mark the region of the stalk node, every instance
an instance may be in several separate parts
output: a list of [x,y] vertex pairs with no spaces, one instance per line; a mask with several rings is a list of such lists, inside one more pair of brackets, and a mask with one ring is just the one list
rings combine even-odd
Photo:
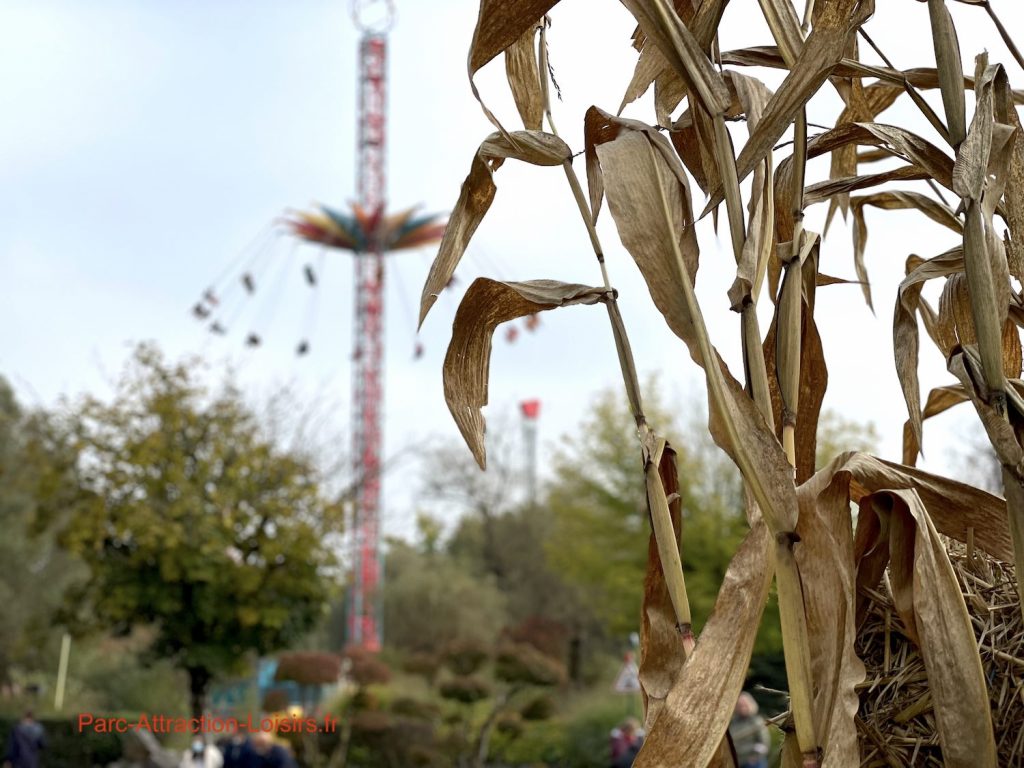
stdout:
[[990,392],[989,397],[989,403],[1000,417],[1005,417],[1007,413],[1007,400],[1005,392],[1001,390],[995,390]]
[[791,548],[797,543],[801,542],[801,537],[794,531],[783,531],[776,534],[776,543]]
[[789,407],[783,406],[781,415],[783,426],[788,426],[795,427],[797,422],[797,413]]

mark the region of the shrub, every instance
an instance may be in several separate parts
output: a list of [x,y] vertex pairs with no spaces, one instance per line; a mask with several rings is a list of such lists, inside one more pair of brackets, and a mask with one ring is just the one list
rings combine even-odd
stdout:
[[534,698],[525,704],[520,710],[520,714],[524,720],[531,721],[540,721],[549,719],[554,715],[556,707],[554,700],[549,696],[543,694]]
[[478,672],[491,655],[490,649],[484,644],[471,641],[459,641],[448,644],[445,649],[443,655],[445,665],[456,674],[462,676],[470,675]]
[[440,687],[440,693],[444,698],[466,703],[473,703],[489,697],[492,691],[491,687],[485,680],[471,676],[461,676],[444,681]]
[[343,655],[347,663],[346,676],[354,683],[361,688],[374,684],[383,684],[388,682],[391,676],[390,669],[373,653],[357,646],[351,646],[346,648]]
[[416,652],[408,655],[405,659],[402,666],[406,672],[423,677],[430,685],[434,684],[441,665],[441,661],[437,655],[423,652]]
[[503,647],[496,658],[495,676],[506,682],[546,686],[559,685],[565,682],[565,671],[563,665],[540,652],[530,645],[520,644]]
[[316,651],[297,651],[284,653],[278,655],[278,664],[275,674],[275,681],[293,681],[301,685],[323,685],[337,682],[341,674],[342,659],[335,654]]
[[395,699],[391,704],[390,709],[393,714],[426,721],[433,721],[438,719],[440,715],[440,708],[435,703],[407,697],[401,697]]

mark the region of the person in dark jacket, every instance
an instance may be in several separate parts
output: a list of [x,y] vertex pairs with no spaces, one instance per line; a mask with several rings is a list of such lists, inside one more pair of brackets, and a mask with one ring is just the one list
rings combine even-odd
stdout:
[[252,740],[254,750],[260,762],[255,763],[263,768],[296,768],[296,764],[288,750],[284,747],[274,743],[269,733],[262,731],[255,734]]
[[223,768],[260,768],[260,758],[256,753],[250,739],[235,728],[227,738],[218,743],[223,757]]
[[610,768],[631,768],[643,742],[644,735],[639,723],[635,718],[628,717],[618,727],[612,730],[610,746],[611,757]]
[[40,762],[39,756],[45,746],[44,733],[42,726],[34,720],[32,711],[27,711],[20,722],[13,728],[9,737],[6,755],[4,759],[4,768],[39,768]]
[[737,702],[729,729],[741,768],[767,768],[770,738],[764,719],[759,715],[757,702],[748,692],[742,692]]

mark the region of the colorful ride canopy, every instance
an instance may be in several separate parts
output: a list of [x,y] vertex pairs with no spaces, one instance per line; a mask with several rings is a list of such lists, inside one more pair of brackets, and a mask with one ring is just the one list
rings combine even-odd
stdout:
[[358,253],[379,251],[386,252],[423,246],[439,242],[443,236],[446,224],[441,214],[417,214],[418,207],[388,215],[384,214],[383,206],[370,212],[353,202],[350,213],[346,213],[321,205],[315,211],[289,211],[285,219],[286,226],[297,236],[307,241]]

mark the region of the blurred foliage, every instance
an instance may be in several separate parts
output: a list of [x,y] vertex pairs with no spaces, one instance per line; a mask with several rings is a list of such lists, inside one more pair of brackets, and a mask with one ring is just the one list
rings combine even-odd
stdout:
[[391,672],[387,665],[373,653],[361,647],[352,645],[346,648],[343,654],[345,666],[345,675],[360,688],[365,688],[371,685],[387,683],[391,677]]
[[492,643],[505,623],[504,597],[491,579],[478,577],[452,558],[439,553],[424,552],[407,543],[392,541],[385,562],[384,595],[384,625],[387,629],[386,641],[397,649],[437,654],[452,642]]
[[565,683],[565,672],[562,665],[529,645],[520,644],[518,645],[507,645],[501,648],[496,656],[494,673],[496,678],[508,683],[537,686],[555,686]]
[[314,651],[293,651],[281,653],[277,657],[277,667],[275,673],[275,681],[292,681],[300,685],[324,685],[337,682],[341,674],[342,660],[339,656],[330,653]]
[[467,704],[475,703],[491,696],[493,691],[493,686],[487,681],[479,677],[471,675],[462,675],[448,678],[439,685],[439,692],[445,698]]
[[880,438],[873,423],[863,423],[848,419],[832,410],[824,409],[819,418],[816,452],[816,468],[821,469],[837,456],[845,451],[858,451],[874,454],[878,452]]
[[492,647],[478,642],[461,640],[450,643],[444,649],[442,657],[445,665],[457,675],[470,675],[478,671],[488,661],[492,654]]
[[545,694],[541,694],[528,701],[519,711],[519,715],[523,720],[532,721],[540,721],[549,719],[555,714],[556,706],[554,699],[549,695]]
[[[123,750],[122,738],[116,734],[98,733],[88,729],[79,732],[76,720],[70,719],[44,718],[38,721],[44,729],[46,744],[44,765],[48,768],[87,768],[91,766],[105,766],[121,758]],[[21,716],[17,718],[0,718],[0,749],[5,748],[11,731]]]
[[35,670],[49,668],[59,652],[60,632],[54,632],[53,616],[61,604],[63,591],[84,569],[79,560],[60,548],[53,533],[40,525],[41,506],[56,501],[67,486],[71,454],[49,415],[41,411],[26,412],[18,403],[8,382],[0,377],[0,551],[0,603],[3,607],[3,620],[0,624],[0,690],[18,688],[32,682],[25,677]]
[[230,383],[211,393],[197,381],[197,362],[168,363],[155,348],[139,345],[110,403],[89,396],[73,407],[63,426],[75,451],[74,480],[47,509],[47,522],[59,528],[61,544],[85,561],[89,576],[68,590],[65,617],[77,630],[106,630],[121,634],[138,625],[155,629],[150,652],[188,671],[195,709],[215,672],[235,670],[250,652],[262,654],[287,646],[308,631],[322,611],[330,583],[323,577],[334,563],[324,539],[336,526],[341,511],[320,494],[315,466],[307,457],[282,451],[261,431],[260,420]]

